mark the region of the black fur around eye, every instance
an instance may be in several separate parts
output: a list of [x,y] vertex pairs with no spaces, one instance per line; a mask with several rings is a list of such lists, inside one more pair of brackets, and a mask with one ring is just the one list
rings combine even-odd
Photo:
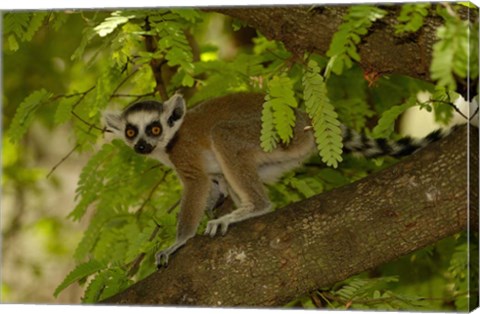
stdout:
[[125,135],[127,139],[131,139],[135,138],[138,132],[138,129],[134,126],[129,124],[128,126],[127,124],[125,131]]
[[161,125],[159,121],[156,121],[147,126],[146,130],[146,134],[150,136],[156,137],[161,135],[162,131],[162,129]]

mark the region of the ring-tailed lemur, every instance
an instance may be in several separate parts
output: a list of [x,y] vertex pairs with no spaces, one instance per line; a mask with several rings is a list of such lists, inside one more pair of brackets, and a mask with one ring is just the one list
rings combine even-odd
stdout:
[[[228,194],[235,202],[236,208],[233,212],[208,222],[205,233],[213,236],[218,232],[225,234],[229,225],[270,211],[271,205],[264,189],[263,182],[273,182],[286,172],[300,165],[316,151],[313,132],[304,130],[310,123],[306,115],[300,112],[296,112],[296,123],[291,141],[288,146],[280,146],[271,152],[264,152],[260,145],[262,105],[264,101],[264,94],[239,93],[209,100],[195,107],[187,112],[185,102],[182,96],[177,94],[164,103],[153,101],[142,101],[129,106],[122,112],[105,112],[104,117],[107,128],[120,137],[138,153],[155,158],[175,170],[183,186],[183,193],[178,220],[176,241],[172,246],[156,254],[157,266],[166,265],[171,254],[185,244],[187,240],[194,236],[205,209],[211,209]],[[386,155],[397,156],[407,155],[447,135],[450,131],[436,131],[422,139],[405,138],[398,141],[372,139],[342,127],[344,151],[371,157]]]

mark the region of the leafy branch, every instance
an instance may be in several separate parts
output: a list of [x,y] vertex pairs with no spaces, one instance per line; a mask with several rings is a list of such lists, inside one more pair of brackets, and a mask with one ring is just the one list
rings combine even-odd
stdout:
[[374,6],[366,5],[350,6],[347,14],[344,16],[343,21],[338,30],[333,36],[330,46],[325,55],[330,58],[326,68],[325,76],[329,77],[331,71],[339,75],[342,73],[345,68],[348,69],[353,65],[353,61],[360,62],[360,56],[357,51],[356,45],[360,43],[361,37],[367,34],[369,29],[375,21],[382,18],[386,15],[387,11],[381,9]]
[[455,11],[449,4],[443,4],[443,7],[437,6],[437,13],[443,18],[445,23],[436,30],[436,35],[438,40],[433,46],[432,61],[430,67],[431,78],[437,82],[437,86],[446,88],[452,90],[456,90],[457,86],[457,81],[459,78],[466,79],[468,75],[472,81],[478,77],[478,21],[475,27],[469,20],[462,20]]
[[298,106],[297,102],[294,96],[293,83],[291,79],[285,75],[280,76],[274,76],[268,83],[267,93],[262,113],[261,147],[266,151],[272,151],[280,141],[285,144],[288,144],[293,135],[293,128],[296,120],[294,108]]
[[[126,274],[127,277],[131,277],[135,275],[138,271],[140,265],[144,258],[145,258],[146,254],[145,252],[142,252],[132,261]],[[153,241],[156,237],[162,226],[157,222],[154,220],[156,225],[149,238],[148,239],[149,242]],[[170,214],[180,203],[180,200],[177,200],[166,212]]]
[[53,166],[46,176],[47,179],[52,175],[54,171],[70,157],[80,146],[80,144],[77,144],[59,161]]
[[304,88],[304,98],[307,113],[311,119],[318,151],[323,161],[329,166],[337,167],[338,163],[342,161],[342,141],[340,125],[337,114],[334,107],[330,102],[327,92],[327,88],[322,76],[320,74],[321,69],[315,60],[309,60],[307,68],[303,71],[302,84]]
[[428,15],[428,11],[432,4],[426,3],[419,3],[417,4],[406,4],[401,7],[400,13],[397,19],[399,23],[395,25],[395,34],[413,33],[418,31],[422,27],[424,23],[424,18]]

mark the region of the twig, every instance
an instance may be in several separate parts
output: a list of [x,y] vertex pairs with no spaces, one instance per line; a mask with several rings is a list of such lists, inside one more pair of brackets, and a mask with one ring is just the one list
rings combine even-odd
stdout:
[[160,184],[164,182],[163,181],[165,177],[165,175],[164,175],[161,180],[160,179],[150,191],[149,194],[142,204],[141,204],[136,213],[139,215],[146,205],[151,199],[153,196],[153,194]]
[[468,120],[469,118],[457,108],[454,104],[449,101],[439,100],[434,99],[430,99],[430,102],[433,103],[437,102],[440,103],[446,104],[451,107],[459,114],[464,118]]
[[151,93],[141,94],[112,94],[111,98],[129,97],[134,98],[139,98],[148,96],[152,96],[156,93],[154,92],[149,92]]
[[56,95],[50,99],[52,100],[50,101],[54,101],[60,98],[70,98],[78,96],[82,96],[87,94],[96,87],[94,86],[91,87],[91,88],[84,92],[80,92],[69,94],[60,94]]
[[[162,59],[153,59],[153,57],[150,61],[150,66],[152,70],[155,79],[156,85],[156,90],[159,94],[162,100],[165,101],[169,99],[168,94],[162,77],[161,68],[165,64],[166,60]],[[155,53],[157,49],[155,41],[153,35],[145,35],[145,45],[147,52]],[[147,16],[145,19],[145,31],[148,33],[151,29],[150,22]]]
[[73,152],[77,150],[80,146],[80,144],[78,144],[73,148],[58,162],[54,165],[46,176],[47,180],[55,170],[64,162],[73,154]]
[[165,171],[163,174],[162,178],[157,182],[153,188],[152,188],[147,197],[138,209],[136,213],[137,216],[139,216],[141,212],[149,201],[150,201],[153,196],[153,194],[160,184],[163,183],[163,182],[165,178],[168,173],[168,171]]
[[[143,252],[136,257],[134,261],[131,262],[131,265],[127,273],[127,277],[132,277],[138,270],[140,264],[143,260],[145,258],[146,254],[147,253]],[[156,226],[153,231],[148,240],[149,242],[154,240],[160,230],[161,226],[158,222],[154,219]],[[177,202],[170,207],[167,211],[167,213],[171,213],[172,210],[177,207],[180,202],[180,200],[177,201]]]
[[126,76],[125,77],[116,87],[113,91],[109,99],[112,99],[116,93],[121,87],[124,84],[135,74],[138,72],[138,68],[136,68],[130,73]]
[[102,132],[113,132],[105,128],[101,128],[95,125],[90,123],[82,118],[76,113],[75,113],[72,109],[71,114],[80,121],[84,123],[84,124],[88,126],[92,129],[92,128],[98,130]]
[[79,104],[86,96],[86,95],[96,88],[96,85],[93,85],[91,88],[86,91],[82,93],[77,93],[77,95],[81,95],[81,96],[75,103],[72,107],[72,112]]
[[[139,268],[140,264],[143,260],[145,258],[146,254],[145,252],[141,252],[135,259],[131,264],[130,268],[126,274],[127,277],[131,277],[135,274],[136,274]],[[156,226],[153,231],[148,240],[149,242],[154,240],[159,231],[161,226],[157,222]]]
[[180,204],[180,200],[177,200],[167,211],[168,215],[169,214]]
[[446,103],[451,107],[459,114],[464,118],[468,120],[468,117],[457,108],[459,107],[456,107],[453,103],[449,102],[444,102]]
[[471,121],[475,115],[479,112],[479,108],[478,105],[475,111],[471,116],[469,119]]
[[[112,190],[117,189],[117,187],[124,185],[128,185],[132,179],[133,177],[137,177],[138,175],[137,173],[136,175],[128,176],[126,176],[120,180],[118,180],[112,184],[111,184],[107,187],[105,187],[104,191],[108,192]],[[151,171],[161,166],[160,162],[159,164],[153,166],[149,168],[140,174],[140,176],[142,176]],[[169,172],[169,170],[165,170],[168,172]]]
[[96,84],[86,91],[82,93],[78,93],[77,95],[81,95],[81,96],[73,105],[71,110],[71,114],[80,121],[84,123],[85,125],[89,126],[90,130],[93,128],[102,132],[110,132],[112,131],[105,129],[107,128],[100,128],[95,125],[90,123],[82,118],[74,111],[77,106],[81,103],[88,93],[89,93],[94,89],[96,88]]

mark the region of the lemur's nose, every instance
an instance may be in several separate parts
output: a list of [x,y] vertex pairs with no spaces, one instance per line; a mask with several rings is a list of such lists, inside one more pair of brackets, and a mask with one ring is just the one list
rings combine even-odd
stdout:
[[134,148],[135,152],[141,154],[148,154],[152,152],[154,148],[154,147],[141,138],[135,145]]

